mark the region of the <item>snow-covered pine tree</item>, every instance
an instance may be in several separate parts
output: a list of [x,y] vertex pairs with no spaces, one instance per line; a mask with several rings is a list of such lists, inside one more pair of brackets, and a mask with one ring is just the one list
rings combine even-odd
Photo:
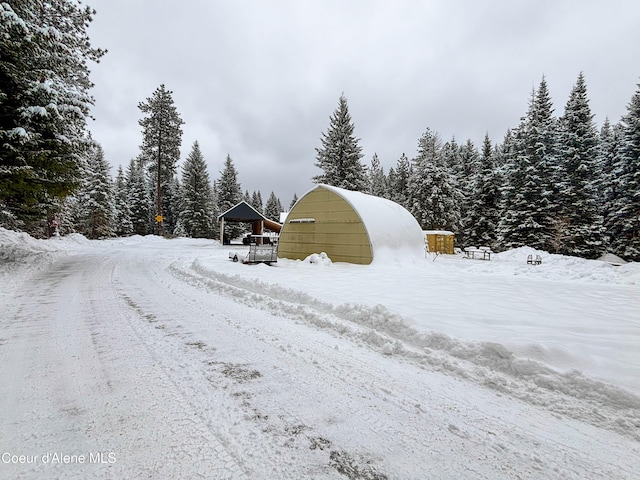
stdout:
[[127,192],[128,198],[127,202],[129,206],[131,214],[131,221],[133,229],[133,233],[139,235],[145,235],[149,233],[149,225],[152,214],[152,206],[150,197],[148,192],[145,171],[143,164],[139,159],[132,159],[129,164],[127,171]]
[[371,162],[371,164],[368,170],[368,187],[367,192],[372,195],[379,197],[386,198],[388,197],[387,180],[383,168],[380,163],[377,153],[374,153]]
[[620,181],[623,176],[620,169],[621,165],[617,161],[623,137],[623,126],[619,123],[612,125],[607,117],[600,130],[598,146],[598,154],[599,184],[597,188],[599,196],[600,207],[603,217],[605,231],[604,235],[605,249],[613,253],[611,246],[611,239],[610,232],[612,228],[611,221],[615,216],[616,212],[615,200],[619,195],[622,188]]
[[555,173],[554,149],[556,138],[556,124],[546,82],[544,76],[537,91],[533,93],[526,116],[522,118],[520,125],[512,134],[508,163],[504,166],[505,180],[509,185],[503,191],[503,213],[500,226],[501,243],[504,248],[515,248],[525,245],[546,250],[554,250],[552,222],[556,208],[553,202]]
[[0,73],[0,201],[7,220],[37,236],[46,233],[42,227],[60,204],[59,200],[73,191],[80,183],[80,163],[90,144],[87,134],[86,123],[93,100],[89,93],[92,84],[89,78],[89,62],[97,62],[105,52],[91,47],[87,29],[96,11],[69,0],[53,2],[40,0],[0,2],[0,35],[1,39]]
[[272,190],[269,196],[267,201],[265,205],[264,214],[267,218],[276,222],[280,222],[280,214],[283,210],[280,200],[276,196]]
[[446,229],[457,233],[460,228],[460,215],[458,206],[455,202],[458,197],[453,176],[442,155],[442,144],[438,134],[429,129],[419,138],[417,155],[413,161],[413,168],[408,187],[410,198],[410,210],[423,229],[434,230]]
[[104,152],[100,144],[95,144],[87,159],[87,173],[78,194],[79,204],[79,220],[77,231],[92,239],[106,238],[114,236],[114,216],[115,210],[111,178],[109,173],[110,167],[104,156]]
[[[145,164],[149,166],[149,171],[155,181],[156,216],[162,216],[167,215],[169,219],[172,212],[165,212],[163,208],[167,205],[161,200],[164,195],[170,195],[171,182],[175,179],[176,166],[180,156],[180,150],[182,135],[181,125],[184,124],[175,106],[171,91],[167,90],[164,85],[160,85],[151,96],[144,102],[139,103],[138,108],[145,116],[138,121],[143,130],[143,137],[140,149],[140,157]],[[163,222],[157,222],[157,233],[162,234]]]
[[181,209],[179,216],[179,223],[187,236],[195,238],[213,238],[213,200],[209,175],[207,170],[207,166],[197,141],[196,141],[182,167]]
[[121,164],[118,168],[114,183],[114,213],[115,217],[114,222],[114,231],[117,236],[127,236],[133,234],[133,225],[131,219],[131,212],[128,201],[128,194],[126,178]]
[[[233,207],[243,199],[241,186],[238,180],[238,174],[231,157],[227,155],[224,165],[219,177],[214,184],[214,189],[217,200],[217,211],[221,214]],[[225,236],[231,238],[235,238],[243,233],[245,227],[234,224],[229,224],[225,226]]]
[[598,207],[597,195],[598,189],[597,166],[598,142],[597,133],[588,101],[586,85],[583,74],[580,73],[567,102],[564,113],[559,122],[557,155],[559,167],[560,179],[557,183],[559,192],[558,199],[558,209],[554,219],[565,230],[560,234],[563,240],[558,249],[559,253],[587,258],[598,258],[603,252],[603,219]]
[[321,141],[322,146],[316,149],[316,166],[321,169],[323,173],[312,178],[312,182],[325,184],[356,191],[366,191],[367,187],[366,171],[365,167],[361,162],[362,150],[358,143],[359,139],[354,136],[354,126],[349,112],[346,98],[342,94],[337,108],[330,117],[330,124],[326,132],[322,133]]
[[258,190],[259,191],[254,191],[252,195],[250,205],[252,205],[258,212],[263,213],[264,209],[263,202],[261,194],[262,193]]
[[500,194],[497,170],[494,160],[495,152],[492,148],[488,134],[486,134],[484,140],[478,168],[475,177],[471,195],[469,200],[470,206],[466,223],[466,239],[468,244],[475,245],[489,246],[494,250],[498,249],[497,238],[497,229],[500,219]]
[[446,164],[449,165],[455,184],[455,189],[457,196],[454,200],[460,211],[460,229],[456,236],[456,241],[463,245],[468,245],[467,232],[469,224],[470,205],[472,198],[475,181],[476,173],[478,169],[478,153],[476,147],[469,138],[463,146],[458,146],[453,138],[453,140],[444,145],[442,153]]
[[409,181],[412,173],[411,164],[404,152],[397,161],[395,170],[390,169],[388,177],[389,198],[393,201],[410,210]]
[[631,261],[640,261],[640,83],[627,108],[627,112],[622,118],[622,133],[621,144],[614,161],[614,170],[618,176],[618,182],[619,188],[613,201],[613,207],[608,219],[608,224],[612,250],[621,257]]

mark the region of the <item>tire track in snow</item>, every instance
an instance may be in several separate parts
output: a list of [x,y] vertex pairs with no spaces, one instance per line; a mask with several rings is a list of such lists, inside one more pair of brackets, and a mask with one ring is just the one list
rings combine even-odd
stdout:
[[174,275],[187,282],[214,290],[249,306],[258,306],[273,314],[285,316],[338,334],[385,354],[400,356],[416,364],[461,377],[552,412],[619,433],[640,441],[640,397],[618,387],[588,378],[577,372],[560,373],[533,360],[517,358],[500,344],[485,342],[465,342],[440,334],[422,334],[404,323],[401,317],[390,312],[383,306],[370,307],[351,304],[334,306],[304,293],[255,280],[249,281],[239,276],[231,276],[210,270],[195,260],[190,264],[173,263],[170,268]]
[[[140,340],[148,344],[151,350],[162,352],[158,361],[166,365],[167,374],[181,387],[185,397],[199,413],[209,428],[242,467],[249,478],[298,478],[313,477],[319,465],[307,456],[306,449],[291,445],[284,450],[280,444],[283,437],[289,437],[277,419],[263,413],[250,402],[253,395],[243,394],[250,382],[259,382],[260,373],[251,368],[251,359],[234,357],[232,362],[217,351],[217,345],[213,345],[192,331],[202,320],[221,333],[213,338],[233,335],[226,326],[224,315],[216,311],[204,311],[201,305],[176,293],[153,268],[146,268],[144,260],[134,265],[124,265],[114,288],[122,300],[134,314],[133,325],[140,333]],[[241,334],[233,343],[247,343]],[[157,292],[161,292],[162,298],[157,298]]]
[[[372,428],[362,451],[352,444],[351,449],[365,466],[368,459],[356,455],[374,449],[384,458],[401,458],[393,445],[405,445],[421,457],[420,463],[434,458],[432,472],[444,478],[597,478],[592,472],[603,471],[610,478],[631,478],[632,467],[608,463],[609,459],[585,456],[582,449],[572,448],[572,442],[556,431],[559,441],[535,423],[523,428],[492,414],[487,415],[475,410],[473,394],[486,400],[494,394],[481,393],[475,387],[465,388],[464,396],[471,394],[469,404],[450,391],[450,381],[442,383],[430,373],[420,380],[415,377],[416,368],[407,368],[407,375],[397,369],[391,377],[388,370],[378,370],[376,360],[358,347],[372,347],[346,332],[354,325],[340,325],[337,329],[323,328],[340,319],[324,318],[320,324],[303,320],[309,313],[304,305],[298,305],[290,311],[303,315],[300,319],[286,310],[278,311],[283,305],[257,293],[216,281],[191,271],[188,264],[173,264],[170,271],[189,286],[228,297],[253,309],[257,318],[264,318],[256,329],[255,320],[237,320],[233,327],[245,330],[263,341],[277,345],[278,341],[274,323],[267,315],[275,315],[296,321],[279,323],[288,331],[281,338],[290,343],[282,347],[294,354],[285,367],[294,372],[300,364],[314,362],[296,351],[296,345],[309,345],[309,336],[300,325],[315,327],[337,339],[347,353],[341,362],[343,348],[336,352],[330,345],[319,345],[315,350],[318,360],[314,365],[313,381],[326,386],[328,392],[351,391],[359,398],[337,400],[333,397],[331,404],[337,407],[335,418],[354,418],[348,425],[336,425],[339,429],[352,428],[357,432],[362,424],[377,425],[376,414],[386,415],[395,422],[392,429],[377,432]],[[322,429],[307,433],[310,444],[342,435],[333,429],[333,421],[325,416]],[[556,416],[541,413],[533,415],[545,425],[564,424]],[[403,363],[408,359],[401,355],[380,357],[380,364]],[[401,469],[397,461],[388,470],[400,478],[413,477]],[[441,459],[451,451],[457,451],[455,464],[442,464]],[[283,289],[280,294],[292,300],[297,299],[297,292]],[[367,365],[359,366],[354,352],[360,352]],[[313,384],[302,387],[313,400]],[[385,438],[384,445],[372,447],[379,435]],[[435,381],[434,386],[418,393],[414,387],[429,386]],[[179,290],[183,296],[197,297],[184,288]],[[451,420],[442,427],[442,417],[447,418],[449,408]],[[495,412],[501,412],[502,400],[495,403]],[[270,405],[262,411],[272,412],[278,405]],[[605,433],[613,445],[617,442],[611,434]],[[513,403],[507,399],[507,410],[511,412]],[[301,331],[301,338],[293,337],[293,332]],[[265,394],[255,400],[264,404]],[[291,377],[292,390],[299,389]],[[333,452],[340,452],[338,445],[332,445]],[[348,346],[349,341],[357,344],[355,349]],[[381,410],[376,412],[374,407],[377,401]],[[535,459],[527,458],[535,451]],[[388,389],[379,387],[388,383]],[[343,457],[334,453],[336,459]]]

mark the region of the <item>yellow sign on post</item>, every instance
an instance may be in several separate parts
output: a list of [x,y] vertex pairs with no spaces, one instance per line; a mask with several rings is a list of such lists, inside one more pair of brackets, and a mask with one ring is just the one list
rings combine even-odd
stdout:
[[161,223],[163,220],[163,216],[161,215],[157,215],[156,218],[157,223]]

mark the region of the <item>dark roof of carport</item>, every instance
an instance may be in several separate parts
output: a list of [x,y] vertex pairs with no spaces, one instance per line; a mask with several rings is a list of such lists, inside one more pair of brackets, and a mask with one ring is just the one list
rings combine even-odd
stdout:
[[244,201],[242,201],[230,208],[230,209],[218,216],[218,221],[223,218],[227,221],[238,222],[250,222],[254,221],[267,220],[267,218],[256,210],[250,205]]

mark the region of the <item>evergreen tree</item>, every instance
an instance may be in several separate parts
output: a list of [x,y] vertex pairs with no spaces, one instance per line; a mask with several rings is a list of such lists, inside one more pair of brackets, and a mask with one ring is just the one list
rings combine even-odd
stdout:
[[469,139],[463,146],[458,146],[454,138],[452,141],[445,144],[442,151],[445,164],[450,168],[454,184],[456,197],[454,201],[459,210],[460,218],[460,229],[456,236],[456,241],[463,245],[468,244],[467,233],[470,211],[470,203],[472,199],[476,173],[478,169],[478,153],[473,142]]
[[149,225],[152,212],[152,205],[147,186],[144,167],[139,159],[132,159],[129,164],[127,171],[127,190],[128,198],[127,202],[131,213],[130,217],[133,229],[133,233],[139,235],[145,235],[149,233]]
[[552,115],[553,111],[545,79],[543,78],[537,91],[532,96],[527,114],[513,134],[510,147],[509,160],[505,168],[507,187],[503,189],[504,196],[502,220],[500,226],[501,244],[506,248],[514,248],[525,245],[546,250],[552,250],[554,243],[558,245],[557,239],[554,240],[552,223],[556,206],[553,201],[554,193],[555,168],[554,149],[556,138],[556,122]]
[[485,134],[478,170],[475,176],[470,202],[469,216],[466,223],[467,227],[466,240],[468,244],[473,245],[489,246],[494,250],[498,249],[497,238],[497,228],[500,218],[500,195],[497,171],[494,160],[494,154],[488,134]]
[[605,229],[605,240],[608,251],[613,251],[611,248],[611,237],[610,232],[615,229],[614,224],[617,209],[616,200],[620,195],[622,190],[621,179],[623,178],[622,165],[618,162],[623,136],[623,128],[621,124],[611,125],[607,117],[602,127],[599,135],[598,152],[598,165],[599,171],[598,175],[599,183],[597,189],[600,201],[600,210],[603,216]]
[[359,140],[354,135],[354,126],[349,113],[346,99],[343,94],[339,100],[338,108],[334,112],[330,118],[330,124],[326,133],[322,132],[322,148],[316,148],[317,153],[315,166],[321,169],[323,173],[312,178],[315,183],[322,183],[351,190],[365,191],[367,183],[365,168],[361,161],[362,156]]
[[622,118],[622,133],[621,144],[614,161],[614,169],[618,175],[618,190],[613,201],[613,208],[608,220],[608,224],[610,228],[611,246],[613,252],[630,261],[640,261],[640,83],[627,108],[627,112]]
[[117,236],[127,236],[133,234],[133,225],[131,219],[131,211],[128,202],[127,182],[121,165],[118,169],[114,184],[114,214],[115,218],[114,223],[114,231]]
[[384,172],[384,170],[380,163],[377,153],[374,153],[372,158],[370,167],[368,170],[368,193],[378,197],[387,198],[387,181]]
[[263,213],[264,210],[262,198],[260,191],[254,191],[252,196],[251,199],[250,205],[252,205],[258,212]]
[[560,253],[588,258],[596,258],[603,253],[603,220],[598,208],[597,195],[598,188],[595,174],[598,149],[597,133],[588,102],[586,84],[581,72],[571,92],[563,115],[560,119],[558,141],[559,145],[558,154],[560,176],[559,187],[559,207],[555,219],[564,230],[561,235],[563,240],[558,249]]
[[187,236],[197,238],[211,238],[213,234],[213,200],[209,175],[207,169],[206,163],[200,149],[197,140],[193,145],[190,153],[182,167],[182,181],[181,210],[179,216],[180,226]]
[[403,153],[396,163],[396,170],[390,169],[388,179],[389,196],[391,200],[410,210],[409,180],[412,174],[411,165],[409,160],[404,153]]
[[280,214],[283,210],[280,200],[276,197],[273,191],[272,191],[266,203],[265,208],[264,214],[267,218],[276,222],[280,222]]
[[244,196],[243,197],[243,201],[244,201],[250,205],[252,205],[252,196],[250,195],[248,190],[245,190]]
[[86,31],[95,13],[92,9],[68,0],[53,2],[41,0],[24,0],[0,3],[0,133],[0,206],[4,205],[5,220],[38,236],[42,234],[40,228],[61,204],[59,200],[72,192],[80,183],[81,163],[90,146],[85,124],[94,99],[88,94],[92,84],[89,79],[88,62],[98,61],[105,51],[92,48]]
[[419,139],[417,156],[413,161],[413,171],[409,180],[410,210],[423,229],[432,230],[444,229],[459,233],[460,227],[460,216],[458,207],[454,201],[458,197],[453,176],[442,155],[442,145],[438,134],[428,129]]
[[295,193],[294,192],[293,197],[289,205],[289,212],[297,202],[298,200],[297,194]]
[[80,216],[77,231],[92,239],[104,238],[114,236],[114,206],[112,185],[109,173],[110,166],[104,157],[102,146],[96,144],[87,160],[87,174],[78,195]]
[[[223,169],[220,173],[219,177],[215,183],[214,188],[217,199],[217,208],[220,214],[221,214],[233,207],[243,199],[241,187],[238,181],[238,175],[230,155],[227,155]],[[237,225],[229,224],[225,226],[225,234],[229,239],[238,237],[243,231],[243,227]]]
[[[173,92],[166,90],[165,85],[160,85],[146,102],[140,102],[138,107],[145,116],[138,122],[143,129],[143,139],[140,148],[140,157],[145,164],[149,165],[149,171],[155,180],[156,190],[155,189],[156,212],[157,216],[163,217],[164,207],[173,202],[163,203],[162,197],[170,194],[171,183],[175,180],[176,166],[179,159],[182,134],[181,126],[183,122],[178,113],[172,97]],[[158,234],[162,233],[162,221],[157,224]],[[169,214],[173,212],[165,212]]]

